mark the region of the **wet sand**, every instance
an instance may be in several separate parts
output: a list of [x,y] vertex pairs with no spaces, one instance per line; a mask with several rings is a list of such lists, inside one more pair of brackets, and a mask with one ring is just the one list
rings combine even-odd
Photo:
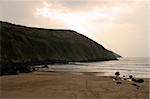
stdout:
[[98,76],[87,74],[82,75],[73,73],[65,72],[32,72],[34,73],[21,74],[17,75],[1,76],[0,79],[0,85],[1,83],[0,89],[0,93],[1,99],[149,99],[149,79],[144,79],[144,83],[138,84],[140,87],[138,88],[131,84],[135,84],[136,83],[121,80],[122,84],[116,84],[116,81],[113,81],[111,77]]

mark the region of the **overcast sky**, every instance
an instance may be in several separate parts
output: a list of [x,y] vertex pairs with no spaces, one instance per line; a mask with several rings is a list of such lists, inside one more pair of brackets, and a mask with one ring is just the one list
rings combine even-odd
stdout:
[[83,34],[103,45],[104,47],[117,53],[125,57],[147,57],[149,53],[148,54],[149,41],[148,36],[149,38],[148,31],[148,6],[150,6],[147,0],[0,0],[0,20],[29,26],[38,27],[50,28],[61,29],[71,29]]

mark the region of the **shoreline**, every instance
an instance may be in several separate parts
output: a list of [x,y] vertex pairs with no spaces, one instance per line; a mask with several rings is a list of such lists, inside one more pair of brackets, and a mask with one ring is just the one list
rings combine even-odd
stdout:
[[8,99],[149,99],[149,81],[150,79],[146,78],[144,79],[144,83],[136,84],[140,86],[138,90],[136,86],[135,86],[133,82],[126,81],[122,81],[121,80],[122,84],[116,84],[116,80],[114,82],[111,76],[96,76],[91,73],[78,74],[73,72],[59,72],[55,71],[53,72],[49,72],[35,71],[37,72],[29,73],[23,73],[19,75],[10,75],[0,76],[0,82],[1,86],[0,88],[1,98]]

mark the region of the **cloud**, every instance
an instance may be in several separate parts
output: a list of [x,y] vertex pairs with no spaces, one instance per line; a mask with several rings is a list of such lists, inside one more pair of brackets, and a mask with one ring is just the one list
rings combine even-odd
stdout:
[[38,5],[40,4],[40,2],[36,2],[30,1],[31,2],[27,1],[9,1],[5,0],[7,1],[0,1],[0,4],[2,12],[2,16],[0,16],[0,19],[6,21],[17,23],[21,24],[25,24],[27,20],[27,22],[28,22],[34,19],[33,15],[34,11],[34,10],[33,8]]
[[[113,22],[112,21],[116,19],[122,12],[123,14],[125,10],[126,12],[126,7],[122,8],[121,6],[112,6],[105,8],[107,7],[99,7],[93,6],[93,9],[92,9],[88,11],[84,11],[81,7],[80,11],[70,11],[70,8],[66,7],[61,4],[57,4],[50,2],[43,2],[43,7],[37,8],[37,14],[46,18],[47,18],[60,21],[64,23],[69,28],[75,30],[88,36],[92,35],[89,33],[96,32],[98,28],[99,32],[112,27],[113,26]],[[88,1],[91,2],[90,0]],[[65,1],[64,3],[66,3]],[[83,4],[82,6],[84,6]],[[102,22],[103,20],[103,24]],[[96,27],[97,26],[99,27]]]
[[148,7],[147,9],[148,4],[148,0],[45,0],[45,2],[42,0],[15,0],[0,0],[0,20],[7,21],[19,24],[34,26],[38,27],[55,28],[68,29],[72,29],[77,31],[93,39],[102,44],[107,48],[118,52],[124,56],[146,56],[148,51],[146,50],[148,45]]

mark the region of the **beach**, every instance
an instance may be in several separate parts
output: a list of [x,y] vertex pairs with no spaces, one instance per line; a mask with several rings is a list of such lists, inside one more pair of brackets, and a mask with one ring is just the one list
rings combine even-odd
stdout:
[[[110,76],[95,76],[94,74],[90,73],[84,73],[64,72],[49,72],[35,71],[37,72],[28,73],[24,73],[17,75],[0,76],[0,85],[1,83],[0,89],[1,99],[149,99],[149,79],[147,78],[148,79],[145,78],[143,83],[137,83],[124,80],[120,80],[122,84],[116,84],[117,81],[113,81],[112,77]],[[140,87],[135,86],[134,84],[138,85]]]

